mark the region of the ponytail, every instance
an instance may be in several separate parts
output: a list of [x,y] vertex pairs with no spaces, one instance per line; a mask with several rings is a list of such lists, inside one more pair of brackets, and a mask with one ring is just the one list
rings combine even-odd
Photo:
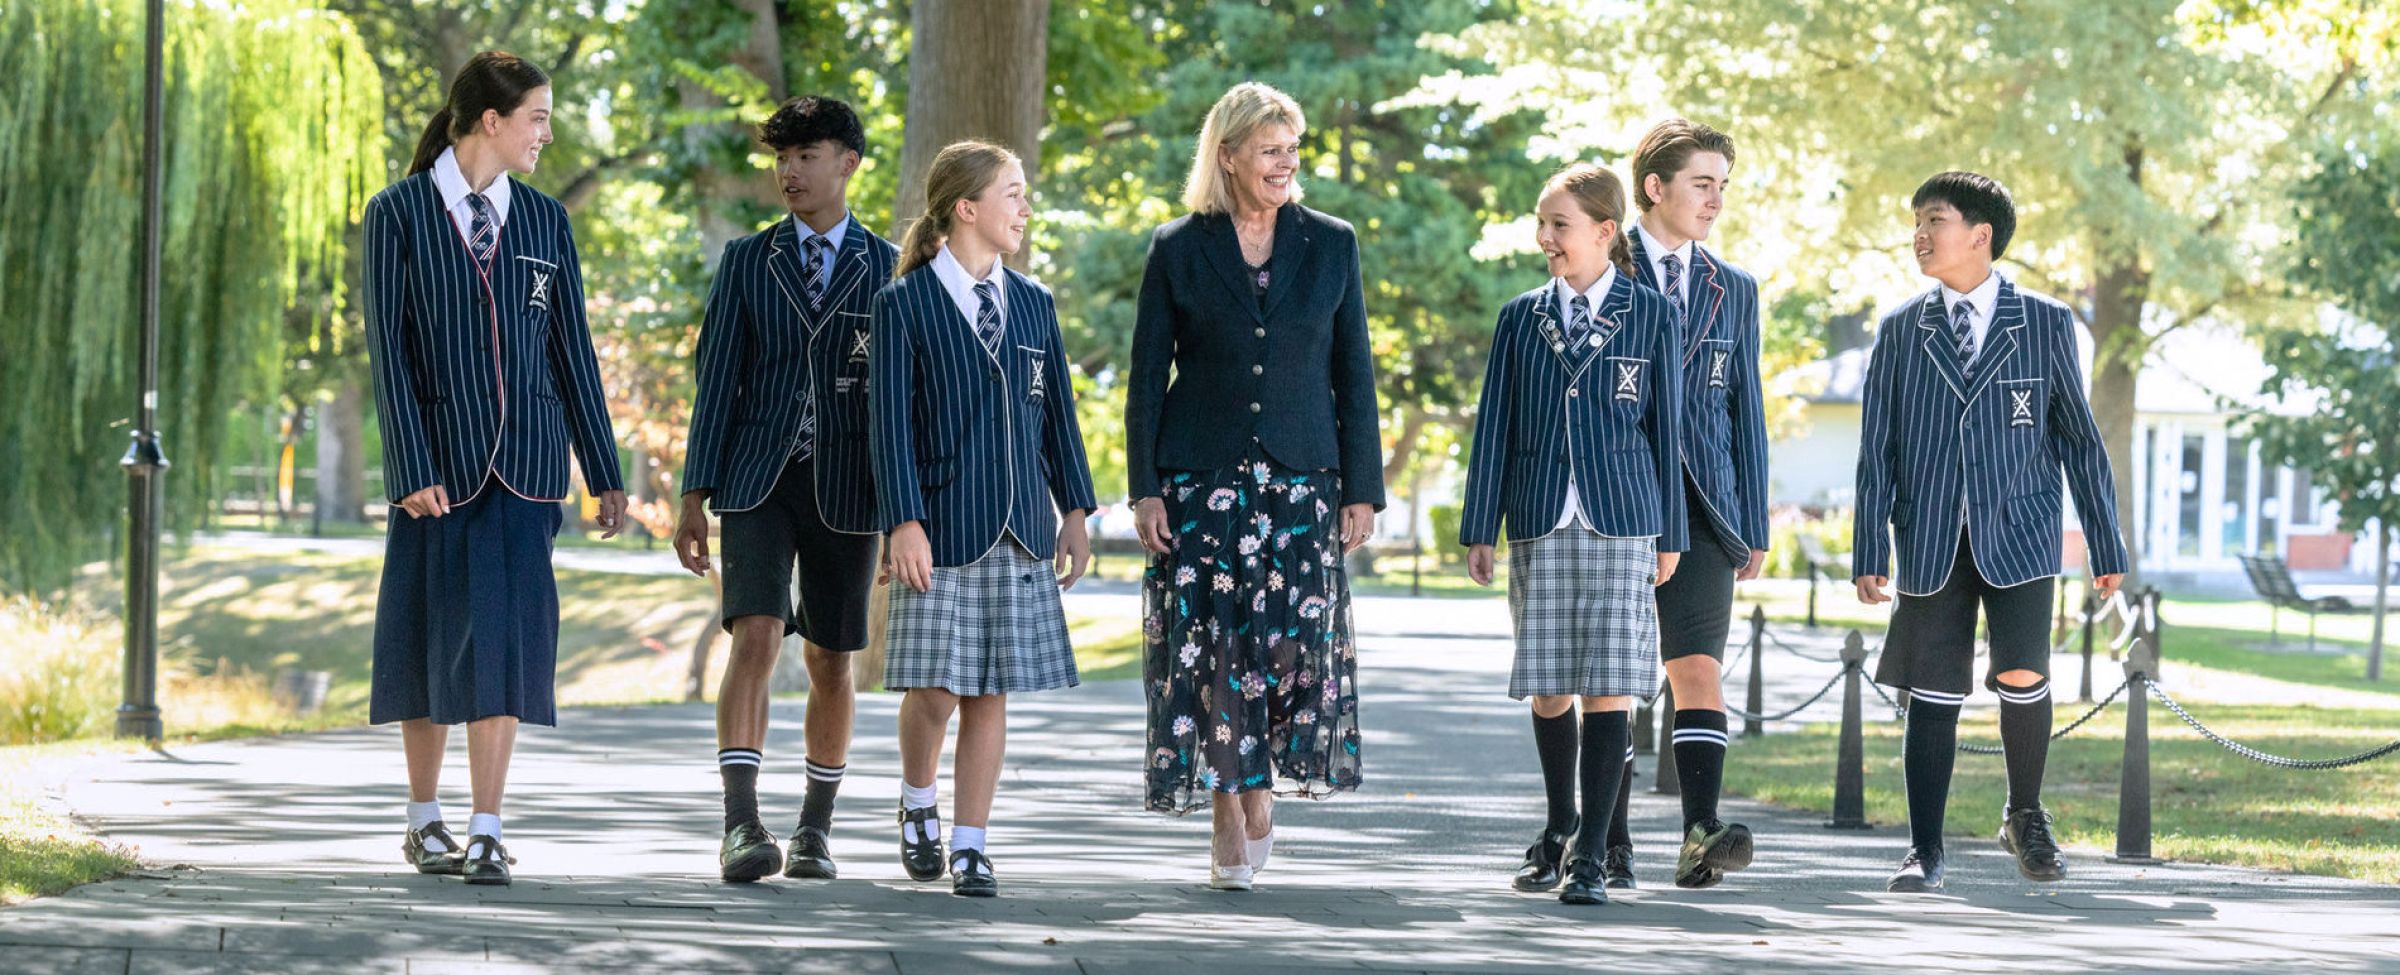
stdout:
[[429,121],[416,146],[406,175],[414,175],[431,169],[443,151],[476,129],[487,110],[511,116],[532,91],[551,85],[549,77],[541,68],[515,55],[498,51],[485,51],[472,56],[451,83],[443,106]]
[[414,175],[431,169],[443,150],[451,146],[453,142],[451,131],[454,119],[451,110],[446,104],[430,120],[418,142],[406,175]]
[[1610,244],[1609,255],[1611,262],[1623,273],[1629,276],[1636,276],[1637,272],[1629,242],[1630,229],[1621,223]]
[[940,151],[932,162],[926,178],[926,211],[908,226],[894,270],[895,280],[925,265],[935,257],[952,230],[951,223],[959,200],[973,199],[989,188],[1007,166],[1018,161],[1018,157],[1007,149],[992,143],[970,140],[951,144]]

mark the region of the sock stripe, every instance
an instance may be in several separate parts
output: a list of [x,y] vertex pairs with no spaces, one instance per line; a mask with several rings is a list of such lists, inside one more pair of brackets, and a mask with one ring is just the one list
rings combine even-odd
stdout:
[[718,762],[720,766],[729,765],[745,765],[755,767],[762,765],[763,757],[761,751],[749,749],[721,749],[718,753]]
[[1966,693],[1948,693],[1910,687],[1909,692],[1912,703],[1920,701],[1927,703],[1955,707],[1963,705]]
[[1724,731],[1702,728],[1675,729],[1672,735],[1672,743],[1678,745],[1690,742],[1699,743],[1703,742],[1725,746],[1729,744],[1729,735]]
[[2044,682],[2027,688],[2012,688],[2002,684],[1997,693],[2004,703],[2017,704],[2032,704],[2050,698],[2050,688],[2048,682]]
[[1628,746],[1624,753],[1627,761],[1630,762],[1634,760],[1636,756],[1636,751],[1634,747]]
[[846,771],[846,765],[834,766],[826,766],[810,761],[804,760],[805,773],[809,779],[819,781],[838,782],[842,780]]

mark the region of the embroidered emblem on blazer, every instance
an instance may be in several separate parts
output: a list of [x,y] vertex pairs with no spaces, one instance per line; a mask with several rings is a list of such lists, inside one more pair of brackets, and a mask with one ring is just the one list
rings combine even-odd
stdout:
[[1712,350],[1707,384],[1712,388],[1727,388],[1727,380],[1726,371],[1730,356],[1727,350]]
[[1612,389],[1612,398],[1621,401],[1639,401],[1641,397],[1641,384],[1642,368],[1645,363],[1641,360],[1611,359],[1614,377]]
[[2032,396],[2035,390],[2031,389],[2007,389],[2010,403],[2009,426],[2014,427],[2030,427],[2034,425],[2034,419],[2032,411]]
[[849,361],[862,361],[868,359],[870,352],[870,339],[871,333],[865,330],[859,330],[854,333],[848,354]]

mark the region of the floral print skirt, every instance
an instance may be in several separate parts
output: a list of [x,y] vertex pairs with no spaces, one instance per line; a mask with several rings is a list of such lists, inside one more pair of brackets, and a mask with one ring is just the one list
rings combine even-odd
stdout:
[[1147,808],[1180,815],[1207,806],[1213,794],[1267,789],[1315,798],[1357,788],[1360,780],[1360,745],[1349,593],[1338,534],[1339,483],[1331,471],[1300,472],[1278,465],[1255,449],[1234,466],[1211,472],[1171,472],[1164,481],[1164,501],[1175,546],[1171,554],[1153,557],[1144,577],[1145,686],[1148,703]]

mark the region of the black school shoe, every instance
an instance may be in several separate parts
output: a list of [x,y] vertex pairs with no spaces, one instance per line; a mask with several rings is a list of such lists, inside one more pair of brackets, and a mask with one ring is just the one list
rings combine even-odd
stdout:
[[1526,850],[1523,862],[1511,884],[1516,890],[1527,892],[1546,892],[1555,888],[1561,880],[1561,865],[1567,845],[1573,834],[1573,828],[1564,834],[1554,833],[1545,828],[1534,844]]
[[756,881],[773,873],[783,866],[783,856],[776,837],[756,821],[738,824],[727,831],[722,842],[720,854],[721,879],[729,883],[746,883]]
[[998,888],[991,862],[981,851],[969,849],[958,851],[954,858],[957,862],[957,868],[952,870],[954,895],[964,897],[987,898],[996,897]]
[[[407,832],[403,847],[404,858],[421,874],[444,875],[460,875],[464,867],[464,848],[448,832],[444,824],[438,820],[430,823],[422,830],[412,829]],[[438,841],[443,849],[437,851],[429,849],[428,840]]]
[[1746,826],[1710,819],[1693,825],[1689,830],[1679,853],[1675,885],[1687,889],[1700,889],[1716,885],[1727,873],[1747,868],[1753,859],[1753,837]]
[[1603,865],[1604,887],[1611,889],[1636,889],[1637,885],[1633,869],[1633,848],[1629,845],[1612,845],[1607,849]]
[[[918,881],[930,881],[940,878],[946,870],[942,841],[932,835],[931,825],[940,822],[936,808],[910,809],[902,806],[897,819],[901,824],[900,858],[904,869],[911,878]],[[919,841],[909,841],[906,825],[912,822],[919,824],[919,835],[926,838]]]
[[2036,882],[2054,882],[2064,879],[2066,872],[2065,862],[2051,833],[2051,816],[2038,805],[2027,809],[2009,809],[2004,811],[2004,818],[1999,834],[2000,843],[2016,860],[2019,872],[2025,879]]
[[794,879],[835,879],[837,875],[836,865],[829,849],[829,837],[825,829],[803,825],[793,834],[788,854],[785,859],[784,876]]
[[1573,905],[1602,905],[1608,902],[1604,879],[1604,872],[1601,862],[1589,850],[1577,850],[1568,862],[1559,898],[1562,903]]
[[480,845],[481,853],[466,857],[463,874],[466,884],[505,886],[511,883],[510,866],[516,862],[495,837],[484,835],[471,836],[468,846],[472,849]]
[[1910,848],[1900,867],[1890,879],[1886,888],[1892,892],[1915,893],[1939,892],[1942,888],[1944,874],[1943,851],[1938,848],[1930,849]]

